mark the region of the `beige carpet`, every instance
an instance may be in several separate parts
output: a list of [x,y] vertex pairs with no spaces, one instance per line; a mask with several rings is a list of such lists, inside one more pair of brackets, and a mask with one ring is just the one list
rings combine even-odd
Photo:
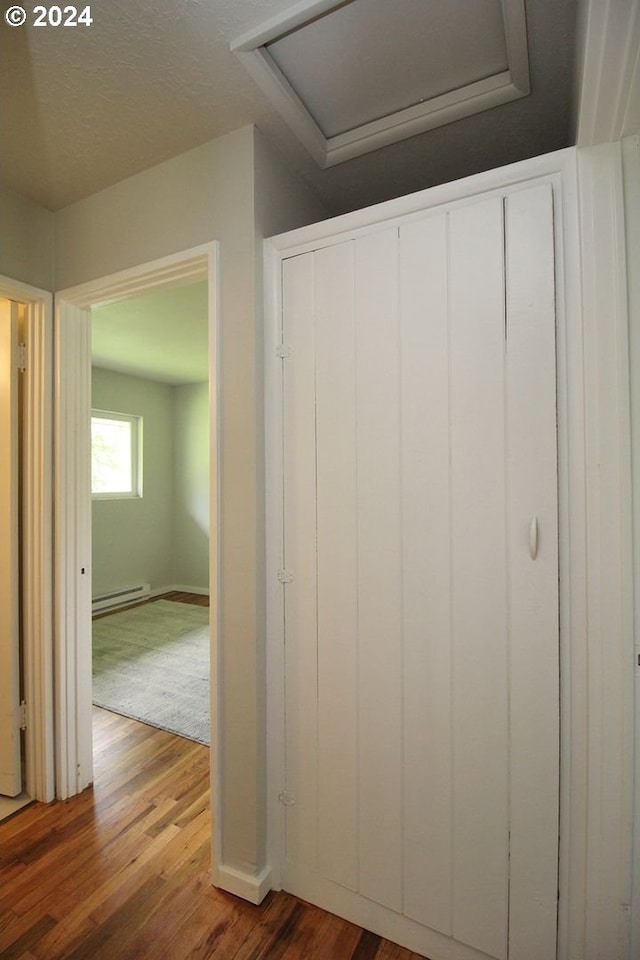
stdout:
[[209,694],[209,608],[164,600],[159,600],[132,609],[114,613],[93,622],[93,702],[98,706],[203,743],[210,743]]

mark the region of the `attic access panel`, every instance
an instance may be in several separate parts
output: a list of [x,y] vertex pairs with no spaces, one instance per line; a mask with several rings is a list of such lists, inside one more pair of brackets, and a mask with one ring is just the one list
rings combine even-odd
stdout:
[[524,0],[393,0],[347,0],[303,0],[291,12],[281,15],[235,41],[231,46],[321,167],[326,167],[528,94],[530,90]]

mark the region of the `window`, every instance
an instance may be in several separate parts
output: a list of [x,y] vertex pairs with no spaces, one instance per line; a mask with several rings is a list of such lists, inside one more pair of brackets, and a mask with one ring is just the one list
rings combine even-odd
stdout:
[[142,418],[125,414],[93,410],[91,420],[92,478],[92,496],[97,499],[120,498],[133,498],[142,496]]

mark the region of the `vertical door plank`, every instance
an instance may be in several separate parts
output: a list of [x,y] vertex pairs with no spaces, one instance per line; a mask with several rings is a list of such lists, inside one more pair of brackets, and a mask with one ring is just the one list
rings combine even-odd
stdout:
[[400,912],[402,908],[402,661],[401,604],[399,352],[397,318],[397,229],[372,234],[356,240],[356,286],[358,457],[359,670],[360,888],[361,894]]
[[356,403],[355,380],[356,354],[354,299],[354,243],[343,243],[318,251],[315,255],[316,300],[317,458],[318,668],[319,857],[321,874],[355,891],[358,884],[358,753],[357,648],[358,626],[357,591],[357,525]]
[[2,592],[0,603],[0,793],[9,796],[17,796],[21,791],[21,760],[19,712],[20,694],[18,521],[19,509],[18,485],[19,481],[18,406],[18,378],[17,355],[18,323],[17,305],[8,300],[0,300],[0,435],[2,446],[0,457],[0,588]]
[[[507,428],[509,459],[508,477],[511,665],[511,740],[510,959],[517,960],[555,955],[556,938],[559,776],[559,672],[555,337],[553,222],[551,185],[545,184],[511,194],[505,199],[507,291]],[[531,519],[537,518],[539,545],[535,561],[530,554]]]
[[294,580],[284,586],[286,637],[285,663],[288,716],[293,719],[286,724],[286,789],[295,797],[295,804],[286,807],[286,857],[315,870],[317,866],[317,673],[316,534],[315,363],[313,253],[283,261],[283,334],[285,343],[291,348],[291,357],[283,360],[284,484],[285,509],[283,567],[293,572]]
[[447,260],[447,217],[442,214],[402,226],[400,233],[400,276],[402,387],[402,500],[404,663],[404,914],[444,933],[451,935],[451,714],[449,435],[449,348]]
[[505,956],[507,937],[508,845],[508,704],[505,542],[504,319],[502,201],[498,197],[459,208],[450,212],[450,306],[452,349],[451,419],[452,511],[452,568],[453,746],[454,780],[453,801],[454,937],[500,959]]

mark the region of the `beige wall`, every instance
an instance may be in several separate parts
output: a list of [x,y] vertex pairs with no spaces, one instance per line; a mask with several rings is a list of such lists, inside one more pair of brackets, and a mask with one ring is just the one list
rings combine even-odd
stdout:
[[92,373],[92,406],[100,410],[143,416],[143,498],[92,500],[92,596],[141,581],[150,583],[153,589],[172,585],[173,535],[172,513],[174,489],[174,388],[169,385],[94,367]]
[[0,187],[0,274],[51,292],[54,288],[54,214],[23,198]]
[[220,861],[246,870],[259,870],[265,863],[265,720],[264,439],[262,389],[262,253],[259,241],[268,232],[292,228],[322,215],[321,207],[303,184],[288,175],[252,127],[246,127],[130,178],[56,214],[56,289],[59,290],[213,240],[220,241],[220,321],[221,383],[217,385],[220,399],[221,585],[219,642],[222,668],[220,677],[222,809]]
[[100,278],[129,267],[215,239],[223,243],[222,260],[226,280],[224,293],[236,311],[252,299],[251,285],[242,284],[242,264],[252,229],[252,129],[248,127],[197,148],[134,176],[58,212],[55,218],[56,257],[56,290],[62,289],[91,279]]

